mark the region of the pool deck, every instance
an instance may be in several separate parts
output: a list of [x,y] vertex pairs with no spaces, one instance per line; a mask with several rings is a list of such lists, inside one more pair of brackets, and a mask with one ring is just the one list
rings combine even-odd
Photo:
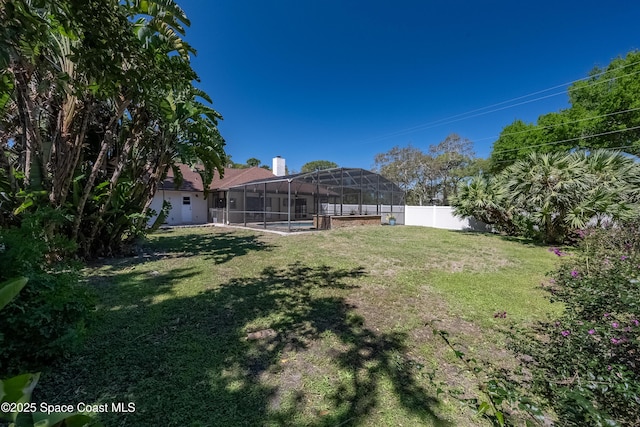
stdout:
[[322,230],[312,230],[290,231],[292,232],[270,229],[265,229],[261,227],[247,227],[239,225],[229,225],[218,223],[209,223],[205,224],[194,224],[172,225],[164,225],[159,228],[163,230],[186,228],[195,228],[210,227],[225,228],[256,231],[280,235],[287,236],[291,235],[306,234],[319,232]]
[[251,227],[247,226],[247,227],[240,225],[215,224],[216,227],[231,228],[235,229],[256,231],[274,234],[286,236],[303,234],[316,233],[321,232],[321,230],[296,230],[291,232],[287,231],[271,229],[260,226]]
[[[215,227],[257,231],[285,236],[299,234],[317,233],[324,230],[320,228],[312,228],[307,226],[308,221],[304,221],[305,226],[300,226],[300,221],[291,221],[292,230],[288,231],[286,226],[275,228],[264,227],[264,223],[251,223],[247,226],[235,224],[212,223],[200,224],[162,225],[159,229]],[[336,222],[342,221],[345,224],[336,224],[328,228],[340,228],[345,226],[362,225],[378,225],[381,217],[377,215],[371,215],[369,216],[356,216],[320,217],[330,221],[337,220]],[[318,220],[314,217],[314,222]]]

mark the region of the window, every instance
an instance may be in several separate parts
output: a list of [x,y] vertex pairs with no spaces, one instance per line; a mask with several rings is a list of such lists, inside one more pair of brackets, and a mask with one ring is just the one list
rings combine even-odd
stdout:
[[182,204],[185,205],[189,205],[192,203],[190,203],[191,201],[190,196],[185,196],[184,195]]

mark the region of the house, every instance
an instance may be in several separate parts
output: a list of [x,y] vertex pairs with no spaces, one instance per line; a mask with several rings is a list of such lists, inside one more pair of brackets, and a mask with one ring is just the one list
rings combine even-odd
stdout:
[[[209,193],[205,199],[204,194],[204,186],[200,175],[187,165],[180,164],[179,168],[183,177],[183,181],[178,189],[175,185],[173,170],[169,171],[166,179],[161,182],[152,202],[151,207],[156,213],[161,211],[164,201],[170,202],[171,208],[165,221],[168,225],[197,224],[204,224],[214,222],[222,222],[215,214],[220,209],[226,207],[227,192],[230,187],[243,184],[247,182],[275,177],[271,171],[257,167],[242,169],[225,168],[223,178],[216,172],[213,180],[209,185]],[[155,216],[148,221],[151,225],[155,220]]]
[[285,160],[277,156],[273,161],[274,172],[257,167],[238,169],[225,168],[223,178],[216,174],[209,186],[209,194],[204,198],[204,187],[200,175],[186,165],[179,165],[183,180],[179,188],[175,188],[175,182],[172,171],[160,185],[151,205],[154,211],[159,212],[166,200],[172,205],[165,221],[169,225],[217,223],[222,224],[239,224],[256,227],[310,228],[328,228],[329,219],[336,218],[341,221],[381,223],[386,215],[393,214],[402,223],[404,208],[404,193],[397,185],[376,173],[358,168],[335,168],[291,175],[286,175]]
[[226,209],[218,209],[218,217],[223,219],[225,223],[264,228],[285,228],[289,230],[305,228],[323,229],[332,227],[331,223],[354,223],[381,224],[384,216],[392,214],[402,221],[404,206],[404,192],[395,184],[379,174],[359,168],[334,168],[290,175],[274,176],[229,186],[225,194],[229,201]]

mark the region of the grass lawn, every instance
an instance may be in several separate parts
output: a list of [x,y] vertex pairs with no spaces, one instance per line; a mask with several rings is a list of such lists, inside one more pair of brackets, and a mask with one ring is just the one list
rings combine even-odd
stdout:
[[[504,348],[505,338],[501,330],[512,324],[523,326],[558,313],[561,308],[548,302],[539,286],[547,272],[554,268],[557,258],[545,248],[496,236],[422,228],[389,226],[349,229],[285,236],[221,228],[176,229],[153,234],[141,247],[137,257],[110,260],[88,269],[86,278],[98,297],[98,312],[83,349],[43,375],[33,400],[61,404],[135,402],[135,412],[127,414],[102,413],[97,416],[105,425],[222,426],[400,426],[466,426],[489,425],[456,397],[478,397],[478,379],[458,361],[433,328],[448,332],[450,341],[471,357],[513,370],[518,363]],[[506,318],[496,318],[493,313],[507,311]]]

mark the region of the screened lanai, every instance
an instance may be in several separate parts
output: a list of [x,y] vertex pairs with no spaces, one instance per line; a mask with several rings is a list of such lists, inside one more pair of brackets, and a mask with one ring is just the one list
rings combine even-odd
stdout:
[[293,231],[311,229],[325,229],[348,225],[381,224],[387,222],[389,216],[393,216],[398,224],[404,224],[404,193],[397,185],[376,173],[357,168],[336,168],[306,173],[270,178],[251,182],[229,188],[227,194],[224,216],[227,223],[255,227]]

